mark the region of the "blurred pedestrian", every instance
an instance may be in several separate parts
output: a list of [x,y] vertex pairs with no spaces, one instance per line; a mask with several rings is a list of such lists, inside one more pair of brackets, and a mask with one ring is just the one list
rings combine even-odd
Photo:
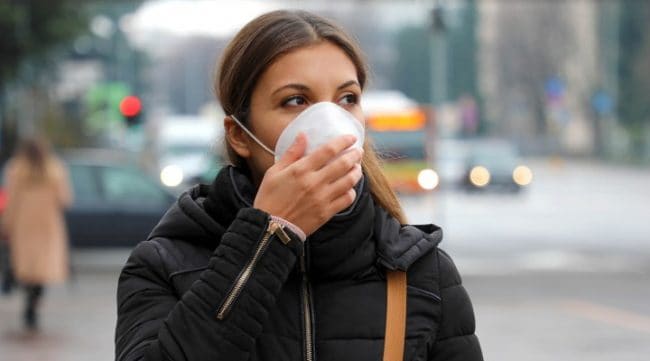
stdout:
[[68,172],[64,165],[50,150],[44,139],[29,139],[22,142],[14,156],[9,160],[5,170],[5,188],[7,195],[7,202],[3,218],[3,227],[9,243],[14,275],[17,281],[25,287],[26,291],[25,309],[23,314],[25,326],[31,330],[38,327],[38,309],[45,285],[64,282],[68,278],[69,264],[67,233],[64,216],[64,209],[70,204],[72,196],[68,180]]
[[[11,293],[14,285],[14,280],[12,268],[10,262],[9,250],[7,242],[7,237],[0,227],[0,294],[7,295]],[[6,193],[4,188],[0,187],[0,221],[6,206]]]
[[116,360],[381,360],[465,360],[482,360],[471,304],[450,257],[437,247],[443,233],[434,225],[416,227],[407,225],[396,195],[390,187],[365,136],[361,98],[368,71],[357,44],[340,27],[316,15],[301,11],[276,11],[255,18],[240,31],[223,52],[215,88],[225,113],[224,131],[231,165],[222,169],[211,185],[199,185],[179,197],[147,239],[135,248],[121,273],[117,294]]

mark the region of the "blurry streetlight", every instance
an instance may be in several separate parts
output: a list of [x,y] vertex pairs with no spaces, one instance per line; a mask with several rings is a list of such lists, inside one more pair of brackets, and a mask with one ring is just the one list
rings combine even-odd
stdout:
[[[448,70],[447,61],[447,42],[446,38],[447,26],[445,19],[445,12],[442,0],[435,0],[433,7],[430,12],[430,27],[431,31],[429,48],[430,54],[430,89],[431,105],[436,118],[437,118],[443,105],[447,99],[447,74]],[[445,192],[439,192],[435,206],[432,199],[432,208],[437,208],[438,222],[444,223],[445,203]],[[436,184],[432,189],[438,185],[439,179],[436,179]],[[433,197],[432,193],[429,197]]]

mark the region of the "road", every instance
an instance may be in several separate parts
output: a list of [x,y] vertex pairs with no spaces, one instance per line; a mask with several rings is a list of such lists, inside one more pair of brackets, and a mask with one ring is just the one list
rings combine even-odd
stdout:
[[[513,361],[517,360],[538,361],[556,360],[575,361],[643,361],[650,352],[650,286],[650,273],[609,272],[600,273],[547,271],[532,271],[513,274],[465,275],[464,282],[474,304],[478,333],[486,360]],[[117,270],[104,268],[100,270],[84,270],[70,286],[51,289],[47,293],[42,313],[42,329],[40,333],[29,333],[22,330],[19,315],[23,295],[17,293],[0,298],[0,359],[16,361],[48,360],[52,361],[113,360],[113,336],[115,320],[115,295]]]
[[513,361],[517,360],[536,361],[560,360],[565,361],[600,360],[633,361],[647,360],[650,349],[650,305],[647,301],[650,296],[650,273],[607,273],[557,272],[525,273],[494,276],[465,276],[465,285],[474,301],[477,324],[477,333],[481,341],[486,360]]
[[[648,359],[650,352],[650,247],[650,222],[646,221],[649,198],[650,171],[586,163],[560,165],[541,161],[533,164],[535,183],[529,191],[518,196],[500,195],[471,195],[455,192],[429,197],[403,197],[407,213],[413,222],[437,222],[445,228],[445,239],[442,245],[455,259],[474,304],[478,334],[487,360],[639,361]],[[23,331],[20,322],[22,295],[16,292],[0,299],[0,360],[24,361],[39,360],[112,360],[117,275],[128,254],[128,250],[74,252],[76,277],[69,285],[48,289],[43,306],[42,331],[36,334]]]

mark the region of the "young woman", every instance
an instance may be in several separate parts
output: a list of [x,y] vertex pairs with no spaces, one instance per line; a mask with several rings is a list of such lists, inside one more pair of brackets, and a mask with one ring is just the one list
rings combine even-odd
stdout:
[[368,72],[357,45],[337,25],[307,12],[275,11],[254,19],[237,34],[222,56],[215,87],[226,116],[224,120],[226,143],[232,165],[223,169],[211,185],[198,186],[181,196],[146,240],[137,246],[125,266],[119,279],[116,339],[116,360],[381,360],[383,351],[386,311],[386,270],[406,270],[408,281],[405,360],[482,360],[481,350],[475,334],[472,306],[450,257],[436,247],[442,236],[440,228],[432,225],[421,227],[407,226],[400,206],[379,167],[376,155],[366,141],[363,151],[352,146],[361,135],[337,137],[309,153],[306,134],[300,134],[282,155],[276,148],[281,133],[297,116],[317,103],[335,104],[352,115],[353,122],[364,123],[360,101]]
[[3,217],[3,227],[8,237],[11,254],[11,262],[17,281],[25,286],[27,294],[23,317],[26,327],[33,329],[38,326],[38,307],[45,284],[64,282],[69,272],[67,231],[65,227],[64,210],[70,203],[72,197],[66,168],[60,160],[52,154],[44,141],[32,139],[24,141],[14,157],[8,161],[5,171],[5,184],[7,195],[7,202]]

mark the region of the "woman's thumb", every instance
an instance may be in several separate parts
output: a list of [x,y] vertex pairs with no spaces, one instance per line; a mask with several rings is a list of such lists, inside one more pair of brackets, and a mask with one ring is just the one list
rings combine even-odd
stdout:
[[291,146],[287,149],[278,162],[284,164],[282,165],[287,166],[301,158],[304,154],[306,150],[307,144],[307,140],[305,134],[301,132],[296,137],[294,141]]

